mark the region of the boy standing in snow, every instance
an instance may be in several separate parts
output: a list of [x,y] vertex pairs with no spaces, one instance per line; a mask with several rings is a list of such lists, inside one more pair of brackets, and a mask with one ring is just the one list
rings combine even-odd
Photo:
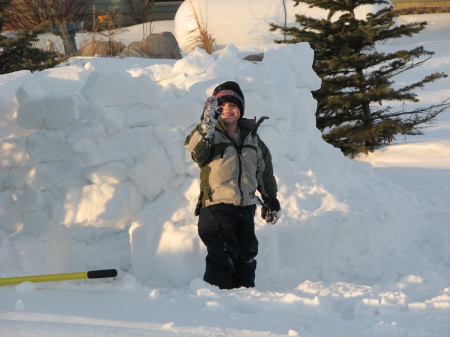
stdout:
[[262,117],[259,121],[243,118],[245,105],[244,96],[238,84],[230,80],[215,88],[213,95],[207,99],[200,123],[186,139],[185,146],[201,169],[200,176],[200,194],[195,215],[199,215],[198,232],[201,239],[207,248],[206,268],[203,280],[222,289],[228,289],[255,286],[256,256],[258,252],[258,243],[255,233],[254,219],[257,201],[256,190],[259,191],[264,201],[261,211],[262,218],[273,225],[278,219],[280,205],[277,199],[277,187],[273,172],[270,152],[257,133],[257,129],[266,117]]

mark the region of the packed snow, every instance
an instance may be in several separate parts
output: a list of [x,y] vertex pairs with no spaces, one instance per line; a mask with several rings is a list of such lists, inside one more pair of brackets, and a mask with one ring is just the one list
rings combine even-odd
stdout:
[[[77,337],[82,336],[232,336],[375,337],[404,336],[447,337],[450,332],[450,112],[440,114],[437,124],[426,130],[424,136],[407,138],[354,161],[323,141],[314,121],[316,103],[310,92],[320,87],[320,80],[312,70],[313,52],[307,44],[283,45],[228,45],[211,56],[196,48],[178,61],[129,58],[71,58],[66,65],[31,74],[25,71],[0,76],[0,278],[114,268],[119,272],[117,279],[87,280],[20,284],[0,287],[0,337],[39,336]],[[185,137],[199,120],[203,103],[218,83],[231,79],[240,83],[246,98],[246,117],[270,116],[260,129],[260,135],[271,150],[283,213],[277,225],[267,225],[257,216],[257,234],[260,244],[255,288],[223,291],[202,282],[205,248],[197,237],[194,207],[198,194],[199,170],[183,147]],[[428,29],[416,37],[386,42],[379,49],[392,50],[422,45],[437,54],[419,69],[402,74],[399,80],[407,82],[434,71],[450,72],[450,14],[406,16],[400,20],[433,21]],[[439,102],[450,97],[450,78],[433,83],[418,93],[422,103]],[[125,41],[141,40],[142,28],[137,26],[119,36]],[[264,61],[255,63],[242,60],[247,54],[265,52]],[[171,21],[153,25],[153,31],[174,30]]]

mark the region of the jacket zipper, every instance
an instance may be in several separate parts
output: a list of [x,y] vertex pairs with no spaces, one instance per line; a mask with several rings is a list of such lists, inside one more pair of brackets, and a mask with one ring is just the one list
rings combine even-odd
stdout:
[[[232,143],[235,148],[237,153],[239,169],[238,176],[238,185],[240,196],[240,206],[242,207],[244,203],[244,193],[242,189],[242,181],[241,183],[242,177],[242,161],[241,157],[242,153],[242,146],[240,147],[237,146],[228,134],[225,134],[225,135]],[[244,142],[244,141],[245,140],[241,141]]]
[[[225,135],[232,143],[237,151],[239,168],[238,179],[238,186],[240,194],[240,206],[242,207],[244,204],[244,193],[242,189],[242,160],[241,158],[243,145],[241,145],[239,148],[234,142],[229,135],[225,133]],[[245,143],[245,138],[244,140],[243,138],[242,143],[243,144]]]
[[240,206],[242,207],[244,202],[244,192],[243,194],[241,179],[242,181],[242,161],[241,157],[242,151],[241,153],[242,146],[240,150],[236,145],[235,145],[238,155],[239,168],[238,181],[238,185],[240,193],[241,198],[240,202]]

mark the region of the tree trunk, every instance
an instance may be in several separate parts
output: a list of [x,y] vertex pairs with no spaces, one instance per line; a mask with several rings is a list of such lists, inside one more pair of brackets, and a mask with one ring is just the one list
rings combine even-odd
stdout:
[[366,92],[366,88],[364,84],[365,80],[364,78],[364,74],[362,69],[356,69],[356,72],[358,80],[358,85],[359,91],[364,97],[362,104],[361,102],[362,108],[362,118],[365,126],[370,128],[373,124],[373,120],[371,114],[370,106],[370,102],[365,98]]

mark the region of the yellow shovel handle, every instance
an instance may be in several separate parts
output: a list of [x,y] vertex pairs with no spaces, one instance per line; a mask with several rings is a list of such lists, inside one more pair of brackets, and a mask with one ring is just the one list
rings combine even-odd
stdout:
[[64,280],[87,279],[102,278],[117,277],[117,270],[113,269],[109,269],[107,270],[98,270],[85,272],[73,273],[42,275],[29,276],[8,278],[0,278],[0,285],[16,284],[28,281],[31,282],[39,282],[60,281]]

